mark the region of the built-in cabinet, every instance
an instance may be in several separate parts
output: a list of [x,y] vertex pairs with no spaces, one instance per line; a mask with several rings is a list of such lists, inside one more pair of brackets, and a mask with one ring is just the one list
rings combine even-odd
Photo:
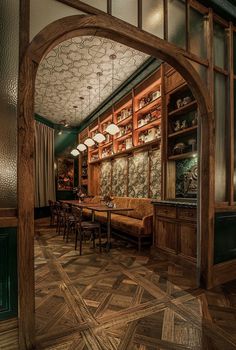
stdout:
[[154,239],[153,244],[155,248],[171,256],[180,260],[187,260],[194,263],[196,262],[197,243],[197,233],[196,210],[196,206],[189,204],[189,208],[185,206],[188,204],[178,204],[173,202],[173,204],[167,204],[163,202],[156,202],[154,205]]

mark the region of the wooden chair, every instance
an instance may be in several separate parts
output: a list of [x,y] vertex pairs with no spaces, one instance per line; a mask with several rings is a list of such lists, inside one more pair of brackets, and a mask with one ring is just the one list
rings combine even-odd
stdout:
[[54,225],[55,223],[56,225],[57,219],[57,213],[56,206],[56,202],[54,202],[51,200],[49,200],[48,203],[49,203],[50,213],[50,226]]
[[93,241],[93,248],[95,248],[95,239],[96,233],[98,234],[99,242],[99,252],[101,252],[101,224],[97,222],[89,221],[82,221],[82,211],[80,208],[74,207],[72,212],[76,220],[75,227],[75,251],[77,248],[77,242],[79,237],[80,249],[80,256],[82,253],[82,245],[83,241],[86,237],[86,233],[90,233]]
[[66,204],[58,202],[57,207],[58,214],[57,227],[57,232],[59,236],[61,233],[61,229],[65,230],[64,231],[63,238],[65,237],[66,231],[66,223],[67,213],[69,212],[70,208],[70,206]]

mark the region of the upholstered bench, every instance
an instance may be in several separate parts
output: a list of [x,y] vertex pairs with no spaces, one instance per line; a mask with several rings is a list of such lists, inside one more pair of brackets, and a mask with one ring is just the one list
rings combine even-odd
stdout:
[[[122,236],[127,238],[132,237],[138,242],[138,247],[140,251],[141,245],[143,240],[152,237],[153,220],[153,207],[151,203],[151,199],[141,198],[119,197],[114,197],[113,201],[117,207],[125,207],[132,208],[133,210],[115,213],[111,215],[111,225],[114,230],[122,233]],[[102,223],[106,223],[107,219],[106,213],[95,212],[95,220],[96,220]],[[91,204],[96,203],[101,201],[101,196],[96,196],[91,200]],[[83,211],[85,217],[91,217],[91,211],[85,208]]]

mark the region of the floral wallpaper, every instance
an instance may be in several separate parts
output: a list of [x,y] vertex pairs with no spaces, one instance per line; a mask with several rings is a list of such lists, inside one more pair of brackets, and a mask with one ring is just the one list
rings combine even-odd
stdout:
[[176,162],[176,197],[185,197],[189,198],[192,197],[196,197],[197,193],[197,185],[198,171],[197,156],[196,158],[192,158],[181,160]]
[[161,199],[161,150],[159,149],[151,152],[150,157],[150,197],[153,198],[157,199]]
[[121,197],[127,196],[127,172],[128,158],[126,157],[121,157],[123,158],[118,158],[114,160],[112,170],[112,194],[115,196],[123,196]]
[[109,161],[105,161],[107,162],[102,162],[101,167],[101,172],[100,187],[100,191],[102,196],[111,194],[111,181],[112,163]]
[[129,166],[128,187],[128,196],[131,197],[138,197],[142,198],[148,197],[148,177],[149,165],[148,152],[146,151],[147,152],[138,153],[133,156],[135,157],[130,157],[129,160]]

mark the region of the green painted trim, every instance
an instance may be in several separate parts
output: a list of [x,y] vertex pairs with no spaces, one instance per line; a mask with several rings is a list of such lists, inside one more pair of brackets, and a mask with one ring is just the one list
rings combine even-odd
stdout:
[[153,73],[160,65],[163,61],[151,57],[137,70],[117,89],[104,101],[82,122],[77,131],[80,132],[88,126],[89,124],[95,120],[102,114],[106,111],[115,103],[128,93],[143,80]]
[[34,119],[37,121],[54,129],[54,124],[47,119],[35,113],[34,115]]
[[17,228],[0,228],[0,320],[5,320],[12,317],[17,316],[18,302],[18,293],[17,270]]
[[234,0],[197,0],[201,3],[206,7],[211,7],[215,13],[216,13],[225,19],[233,22],[236,23],[236,1]]

